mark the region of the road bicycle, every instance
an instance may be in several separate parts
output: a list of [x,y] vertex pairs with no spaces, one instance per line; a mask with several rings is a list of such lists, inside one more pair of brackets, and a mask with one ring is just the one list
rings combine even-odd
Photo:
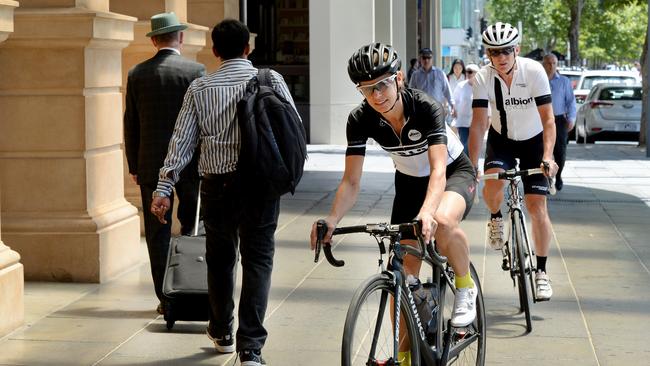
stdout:
[[[521,313],[522,311],[525,315],[527,333],[532,331],[532,318],[531,311],[532,303],[539,301],[536,295],[535,277],[536,269],[533,260],[535,253],[530,244],[525,216],[522,206],[523,196],[520,191],[519,186],[522,177],[537,174],[543,174],[542,168],[534,168],[536,169],[518,170],[514,169],[497,173],[485,174],[480,177],[481,180],[495,179],[509,181],[506,202],[509,220],[507,240],[502,248],[502,270],[508,271],[513,282],[513,287],[517,288]],[[549,182],[551,189],[551,194],[555,193],[553,180],[549,178]]]
[[[381,223],[336,228],[332,234],[366,233],[374,237],[378,245],[380,272],[366,279],[357,289],[348,309],[343,332],[341,366],[386,366],[403,364],[398,355],[401,346],[408,344],[412,366],[465,365],[484,365],[486,341],[486,321],[481,287],[475,268],[470,262],[470,271],[478,292],[476,304],[477,315],[475,321],[462,329],[450,326],[456,289],[454,283],[454,272],[447,262],[447,258],[439,254],[431,242],[425,244],[421,231],[421,222],[415,222],[396,225]],[[423,291],[431,291],[427,294],[432,300],[430,314],[419,313],[412,289],[407,280],[403,265],[403,259],[406,253],[419,257],[424,265],[420,273],[431,267],[431,276],[416,293],[421,296]],[[328,229],[324,220],[317,222],[317,243],[315,257],[317,263],[322,246],[329,263],[336,267],[344,266],[344,262],[333,257],[330,244],[322,241]],[[419,247],[399,244],[404,232],[415,233]],[[385,255],[388,259],[388,266],[384,260]],[[400,323],[406,328],[400,330]]]

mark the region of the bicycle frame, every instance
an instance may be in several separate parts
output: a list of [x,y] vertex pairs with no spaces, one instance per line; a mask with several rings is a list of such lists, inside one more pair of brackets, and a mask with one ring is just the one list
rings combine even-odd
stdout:
[[[404,254],[414,255],[429,265],[432,269],[432,281],[439,289],[436,303],[441,304],[440,299],[444,299],[446,288],[454,290],[453,281],[447,270],[447,259],[436,252],[433,245],[422,240],[419,222],[399,225],[375,224],[340,228],[336,228],[333,235],[360,232],[371,233],[377,240],[381,255],[388,253],[389,257],[389,263],[386,269],[383,265],[383,257],[380,257],[379,264],[382,268],[381,273],[389,278],[394,289],[395,297],[395,303],[393,313],[393,331],[395,336],[393,354],[397,356],[399,349],[401,296],[403,290],[409,302],[407,307],[414,318],[419,339],[410,341],[417,341],[422,360],[426,366],[446,365],[449,359],[453,359],[465,349],[474,343],[479,336],[476,332],[469,336],[466,341],[458,345],[452,345],[452,335],[455,331],[443,332],[444,313],[442,308],[437,312],[434,348],[428,342],[415,302],[413,295],[406,281],[406,275],[403,265]],[[417,236],[418,248],[400,243],[402,232],[409,227],[419,233]],[[324,251],[329,262],[334,266],[342,266],[344,262],[338,260],[333,257],[329,243],[322,243]],[[379,314],[382,314],[388,304],[388,293],[383,293],[380,302]],[[373,337],[371,347],[371,355],[376,351],[377,339]],[[377,317],[375,327],[375,331],[381,326],[383,318]],[[318,227],[318,236],[320,239],[326,230]],[[384,239],[390,239],[388,251],[386,251]],[[451,326],[451,320],[447,320],[446,329],[456,329]],[[318,260],[320,240],[316,250],[315,262]]]

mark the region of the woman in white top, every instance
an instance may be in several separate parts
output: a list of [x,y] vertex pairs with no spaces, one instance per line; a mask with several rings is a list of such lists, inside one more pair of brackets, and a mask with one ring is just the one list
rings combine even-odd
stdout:
[[453,93],[453,97],[456,108],[456,117],[452,123],[452,127],[456,128],[460,139],[464,147],[465,154],[468,154],[468,147],[469,127],[471,126],[472,116],[472,87],[475,74],[479,71],[479,67],[475,64],[470,64],[465,68],[466,80],[459,82]]
[[466,69],[464,63],[461,59],[455,59],[452,64],[450,71],[447,75],[448,81],[449,81],[450,91],[453,94],[458,84],[462,81],[466,80]]

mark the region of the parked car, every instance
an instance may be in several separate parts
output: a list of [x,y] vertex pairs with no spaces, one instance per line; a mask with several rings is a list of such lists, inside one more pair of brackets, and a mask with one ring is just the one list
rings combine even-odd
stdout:
[[580,79],[583,72],[582,70],[564,69],[558,69],[558,73],[569,78],[570,79],[572,88],[575,89]]
[[585,101],[578,109],[576,120],[576,143],[592,143],[603,135],[616,135],[620,137],[635,138],[638,142],[642,105],[642,85],[637,85],[609,84],[598,84],[592,88]]
[[638,72],[632,71],[595,70],[588,70],[583,72],[574,91],[577,103],[583,103],[593,86],[602,83],[619,83],[627,85],[633,85],[641,82]]

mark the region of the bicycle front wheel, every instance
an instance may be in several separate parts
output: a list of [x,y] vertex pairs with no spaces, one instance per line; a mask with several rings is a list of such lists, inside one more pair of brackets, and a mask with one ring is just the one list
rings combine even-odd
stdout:
[[524,312],[526,323],[526,332],[532,332],[532,317],[531,313],[532,301],[532,295],[533,291],[527,270],[527,259],[525,253],[528,249],[527,238],[524,232],[524,225],[522,213],[515,210],[513,213],[513,238],[514,242],[513,248],[516,253],[515,257],[517,261],[515,268],[516,268],[517,282],[520,304],[520,309]]
[[346,318],[344,329],[342,347],[342,366],[381,365],[389,364],[397,358],[395,351],[395,340],[399,339],[399,351],[410,351],[411,366],[420,366],[419,342],[420,338],[417,326],[409,308],[409,302],[406,295],[402,290],[400,301],[400,318],[404,320],[405,328],[399,330],[400,334],[396,338],[393,317],[395,298],[395,289],[387,275],[383,274],[378,274],[365,281],[356,292],[351,302]]
[[441,290],[440,295],[440,300],[443,306],[442,320],[439,325],[444,335],[443,339],[450,341],[443,346],[447,349],[447,359],[443,361],[442,365],[479,366],[484,365],[486,348],[486,322],[482,290],[478,275],[472,263],[470,263],[470,273],[473,280],[478,291],[476,303],[476,308],[477,312],[476,319],[469,326],[462,328],[449,328],[449,320],[453,312],[454,298],[454,292],[448,283],[444,281],[444,286]]

